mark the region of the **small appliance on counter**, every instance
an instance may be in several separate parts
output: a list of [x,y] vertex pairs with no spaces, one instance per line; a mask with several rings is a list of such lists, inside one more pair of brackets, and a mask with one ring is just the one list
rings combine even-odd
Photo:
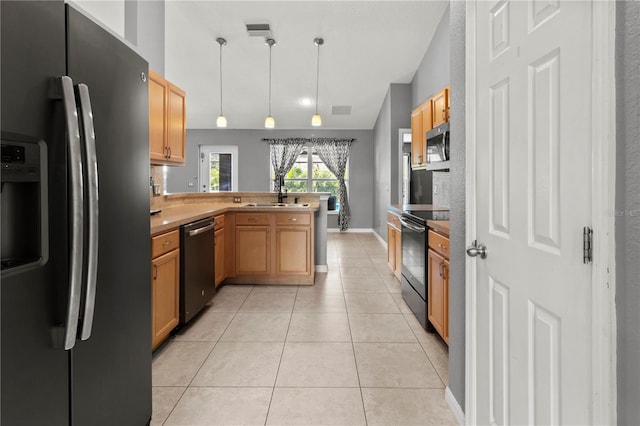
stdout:
[[336,210],[336,196],[332,195],[328,197],[328,210]]

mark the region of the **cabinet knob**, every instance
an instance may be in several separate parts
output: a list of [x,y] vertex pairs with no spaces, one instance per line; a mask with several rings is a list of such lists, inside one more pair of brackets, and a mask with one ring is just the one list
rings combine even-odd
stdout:
[[163,242],[163,246],[165,246],[165,247],[171,244],[171,241],[170,240],[168,241]]
[[250,217],[252,218],[248,218],[248,222],[252,222],[253,223],[257,222],[257,218],[256,218]]
[[289,222],[295,222],[298,220],[295,218],[289,218],[289,220],[288,218]]

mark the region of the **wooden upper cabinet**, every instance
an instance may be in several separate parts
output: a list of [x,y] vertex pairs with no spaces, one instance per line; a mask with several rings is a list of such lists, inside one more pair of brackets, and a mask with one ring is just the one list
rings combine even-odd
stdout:
[[411,116],[411,128],[412,132],[411,151],[411,160],[412,166],[417,167],[426,164],[425,147],[425,135],[422,129],[423,122],[422,115],[422,109],[419,107],[414,109]]
[[[426,144],[426,133],[433,128],[432,105],[432,101],[428,99],[428,101],[421,105],[422,115],[422,134],[424,143]],[[425,153],[426,155],[426,150]]]
[[165,101],[168,95],[167,92],[168,87],[165,84],[166,81],[152,71],[149,71],[149,131],[150,157],[152,164],[155,161],[165,161],[167,156],[165,134],[166,136],[166,127],[167,105]]
[[183,163],[185,162],[186,122],[186,96],[184,91],[169,82],[168,99],[168,117],[167,144],[169,151],[169,161]]
[[185,160],[186,132],[186,99],[185,92],[152,71],[149,71],[149,131],[150,157],[151,163],[159,165],[166,164],[184,164]]
[[435,127],[444,123],[448,121],[449,111],[449,88],[448,86],[437,94],[431,99],[432,103],[432,127]]

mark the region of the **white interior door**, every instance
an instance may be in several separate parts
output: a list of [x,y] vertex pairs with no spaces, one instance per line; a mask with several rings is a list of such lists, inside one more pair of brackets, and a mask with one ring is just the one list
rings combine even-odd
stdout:
[[591,122],[600,118],[592,116],[592,75],[592,3],[585,1],[481,1],[471,8],[475,41],[472,54],[475,70],[471,85],[474,91],[473,116],[469,117],[475,145],[475,212],[470,211],[477,240],[487,246],[487,259],[477,257],[469,263],[475,286],[475,388],[475,421],[479,424],[590,424],[592,420],[592,266],[583,262],[583,227],[592,225],[592,147]]

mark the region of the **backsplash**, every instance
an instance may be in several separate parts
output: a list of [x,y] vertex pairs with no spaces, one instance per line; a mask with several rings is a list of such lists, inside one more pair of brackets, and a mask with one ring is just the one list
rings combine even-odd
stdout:
[[[155,185],[159,185],[160,194],[165,194],[165,186],[163,166],[150,166],[150,176],[153,180]],[[151,186],[149,189],[150,199],[150,205],[151,209],[158,208],[156,207],[163,203],[163,195],[154,196]]]
[[433,171],[432,191],[433,195],[432,203],[435,205],[445,207],[450,207],[450,172],[439,172]]

